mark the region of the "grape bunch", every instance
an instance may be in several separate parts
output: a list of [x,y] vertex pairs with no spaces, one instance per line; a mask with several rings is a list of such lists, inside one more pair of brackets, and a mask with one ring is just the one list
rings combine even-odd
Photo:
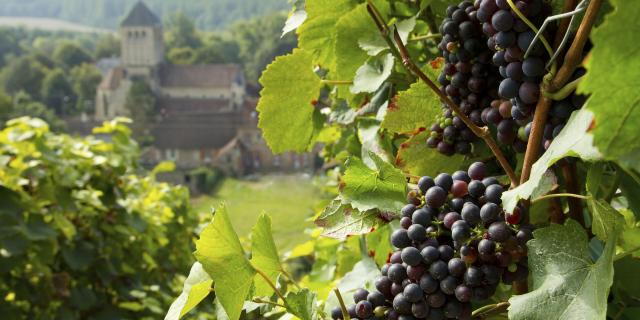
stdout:
[[[516,151],[523,152],[526,148],[526,141],[518,133],[519,129],[530,122],[540,94],[540,85],[543,76],[546,72],[545,67],[547,54],[541,42],[537,40],[526,59],[524,54],[532,43],[535,34],[527,24],[519,17],[506,0],[483,0],[476,1],[477,11],[477,18],[482,24],[482,29],[487,39],[487,46],[494,51],[492,62],[497,66],[502,79],[498,87],[498,93],[501,99],[493,102],[491,108],[485,108],[482,112],[483,123],[496,125],[497,129],[497,139],[500,143],[513,146]],[[530,22],[539,27],[546,17],[551,14],[551,7],[542,0],[513,0],[516,7]],[[545,38],[549,39],[548,33]]]
[[[481,119],[481,110],[489,106],[490,102],[498,97],[497,88],[499,81],[498,69],[492,65],[492,51],[486,47],[482,27],[476,16],[476,9],[471,1],[463,1],[457,6],[448,6],[447,15],[440,26],[440,31],[443,37],[438,47],[444,57],[445,65],[438,79],[442,92],[450,97],[454,102],[460,106],[461,111],[479,126],[483,126]],[[427,145],[432,148],[436,148],[442,153],[448,155],[457,154],[469,154],[472,149],[472,144],[477,138],[458,116],[454,114],[447,106],[443,104],[443,113],[431,127],[430,136],[427,141]]]
[[[442,173],[434,178],[426,176],[419,180],[417,189],[410,191],[408,196],[409,204],[402,208],[401,228],[392,232],[391,241],[397,250],[391,254],[387,264],[382,267],[382,276],[375,281],[375,291],[360,289],[354,295],[354,304],[347,307],[350,317],[360,319],[470,319],[472,311],[471,302],[487,300],[494,294],[500,281],[510,284],[514,281],[524,280],[528,276],[526,242],[532,238],[532,227],[525,223],[526,209],[519,207],[512,213],[506,214],[500,206],[503,187],[496,178],[486,176],[486,167],[482,162],[476,162],[465,171],[458,171],[451,175]],[[332,311],[332,319],[343,319],[340,307]]]

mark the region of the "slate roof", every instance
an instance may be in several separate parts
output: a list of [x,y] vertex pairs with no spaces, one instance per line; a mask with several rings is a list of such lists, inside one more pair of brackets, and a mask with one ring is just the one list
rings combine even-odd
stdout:
[[188,115],[200,115],[214,113],[229,106],[231,102],[227,99],[213,99],[191,98],[181,98],[161,97],[157,99],[157,109],[161,112],[163,116]]
[[239,65],[235,64],[219,64],[197,65],[174,65],[164,64],[159,70],[159,78],[161,87],[186,88],[229,88],[233,82],[238,80],[241,76],[241,70]]
[[167,117],[162,120],[153,127],[153,135],[155,139],[154,146],[160,149],[218,149],[223,147],[236,136],[239,118],[238,113],[230,112],[225,113],[186,115],[179,115]]
[[131,10],[124,20],[120,24],[121,27],[138,27],[157,26],[161,26],[162,24],[161,20],[141,1],[138,1]]
[[120,67],[116,67],[111,69],[103,79],[99,85],[99,88],[105,90],[113,90],[117,89],[120,85],[121,81],[125,78],[125,72],[124,68]]

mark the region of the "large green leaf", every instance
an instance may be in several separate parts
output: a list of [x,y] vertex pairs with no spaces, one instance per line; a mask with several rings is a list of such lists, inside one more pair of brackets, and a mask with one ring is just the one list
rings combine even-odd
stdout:
[[285,298],[287,303],[287,310],[292,314],[303,320],[311,320],[318,319],[317,313],[316,302],[316,294],[312,292],[309,289],[305,288],[297,292],[289,292]]
[[195,307],[210,294],[213,281],[210,277],[204,270],[201,263],[195,262],[192,267],[188,276],[184,283],[182,292],[171,305],[164,319],[167,320],[178,320]]
[[426,131],[413,136],[401,144],[398,151],[395,162],[398,167],[404,171],[412,175],[422,176],[426,175],[435,176],[442,172],[453,172],[461,168],[465,163],[465,157],[460,155],[446,156],[437,151],[436,149],[430,148],[426,145],[426,141],[429,135]]
[[[251,262],[255,269],[260,270],[266,274],[273,283],[275,283],[279,274],[282,269],[277,249],[272,236],[271,227],[271,218],[267,215],[263,213],[259,217],[252,231],[251,238]],[[273,290],[267,282],[260,276],[256,274],[255,287],[256,295],[263,296],[269,296],[274,294]]]
[[370,152],[369,155],[375,164],[375,168],[368,167],[361,159],[353,157],[348,160],[346,164],[346,170],[343,177],[341,194],[343,198],[343,203],[349,203],[354,208],[361,211],[365,211],[375,209],[386,211],[396,212],[400,210],[404,204],[405,200],[405,195],[406,183],[404,175],[392,165],[384,161],[374,153]]
[[315,109],[311,102],[318,96],[322,84],[320,79],[313,71],[312,55],[301,49],[297,49],[290,54],[276,58],[274,62],[267,67],[260,79],[260,83],[263,87],[260,93],[261,97],[257,106],[259,113],[259,126],[262,130],[264,138],[274,153],[279,153],[287,151],[296,151],[301,152],[307,150],[313,142],[319,126],[314,119]]
[[431,124],[435,122],[437,116],[441,114],[441,103],[437,95],[422,82],[416,82],[410,86],[408,90],[400,92],[397,97],[397,101],[389,104],[384,120],[381,127],[393,132],[412,132],[419,128],[430,128]]
[[616,160],[624,167],[640,172],[640,163],[638,159],[640,152],[640,140],[636,138],[640,133],[640,89],[640,78],[637,73],[640,68],[640,58],[638,54],[640,44],[637,40],[637,33],[629,30],[630,26],[637,26],[640,13],[640,8],[635,1],[612,0],[611,4],[615,7],[614,11],[606,17],[605,22],[592,32],[591,37],[594,46],[591,52],[591,56],[587,64],[588,73],[579,86],[579,92],[591,94],[587,106],[595,115],[595,127],[593,131],[595,144],[607,159]]
[[216,295],[231,320],[239,319],[243,304],[251,287],[256,272],[247,259],[237,236],[233,229],[227,213],[226,207],[222,204],[217,208],[213,220],[202,232],[199,239],[196,243],[196,249],[195,256],[215,282]]
[[548,168],[559,160],[565,157],[578,157],[587,161],[593,161],[602,158],[599,152],[593,145],[593,136],[588,132],[594,115],[590,111],[582,109],[572,114],[566,126],[553,141],[547,150],[536,162],[532,167],[530,177],[528,181],[515,188],[504,193],[502,197],[503,206],[506,211],[511,212],[515,207],[520,199],[527,199],[536,197],[545,194],[554,188],[556,184],[555,178],[551,172],[547,171]]
[[568,220],[565,225],[552,225],[534,232],[534,239],[528,242],[529,250],[529,264],[533,281],[533,290],[526,294],[515,296],[510,299],[509,318],[514,320],[523,319],[529,320],[542,319],[546,320],[559,319],[604,319],[606,314],[608,292],[613,280],[613,259],[617,234],[613,235],[608,241],[600,258],[596,261],[592,260],[587,250],[588,244],[587,236],[581,226],[573,220]]
[[[335,73],[336,79],[343,80],[353,80],[358,68],[365,63],[369,56],[365,51],[360,48],[359,43],[359,39],[369,39],[379,34],[377,27],[367,11],[366,4],[362,3],[347,13],[343,12],[340,18],[335,25],[336,33],[335,51],[336,63]],[[374,1],[384,16],[388,11],[388,3],[381,1]]]
[[592,198],[587,201],[589,209],[592,215],[592,229],[594,234],[600,239],[604,241],[608,240],[616,231],[623,222],[623,218],[621,214],[608,203],[602,200]]
[[377,155],[386,162],[392,162],[392,158],[390,154],[392,149],[392,142],[389,137],[391,135],[384,135],[380,130],[380,125],[379,121],[372,119],[367,118],[358,120],[358,126],[357,131],[358,137],[361,142],[362,146],[360,154],[362,159],[367,166],[371,167],[375,167],[375,162],[368,154],[373,153]]
[[340,199],[335,199],[330,204],[315,221],[316,225],[324,228],[323,235],[329,237],[343,239],[351,235],[357,235],[369,233],[381,222],[379,211],[374,209],[362,212],[352,208],[350,204],[342,204]]
[[299,39],[298,37],[299,48],[300,47],[314,54],[314,61],[320,64],[324,68],[332,69],[334,58],[333,54],[336,38],[336,24],[339,18],[354,8],[358,1],[351,0],[307,0],[305,3],[305,10],[307,13],[307,17],[303,24],[298,28]]
[[392,54],[388,53],[380,56],[370,57],[365,64],[364,64],[357,69],[353,84],[350,88],[352,93],[357,93],[366,92],[368,93],[376,91],[386,80],[391,74],[395,60]]

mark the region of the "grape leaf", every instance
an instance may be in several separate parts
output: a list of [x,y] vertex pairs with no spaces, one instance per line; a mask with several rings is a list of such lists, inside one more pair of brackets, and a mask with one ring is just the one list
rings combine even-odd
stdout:
[[559,160],[565,157],[578,157],[587,161],[593,161],[602,158],[599,152],[593,145],[593,137],[588,131],[592,121],[593,115],[590,111],[582,109],[573,113],[564,128],[560,133],[553,141],[545,153],[532,166],[530,177],[528,181],[515,188],[503,193],[502,198],[504,210],[510,213],[517,204],[520,199],[527,199],[536,197],[545,194],[554,188],[557,183],[553,174],[546,170],[552,165]]
[[529,320],[540,319],[548,320],[555,319],[604,319],[606,314],[608,292],[613,280],[613,259],[617,234],[613,234],[607,243],[601,256],[597,261],[593,261],[589,255],[587,248],[587,237],[581,226],[575,220],[568,220],[565,225],[552,224],[548,227],[534,231],[534,239],[528,242],[529,252],[529,264],[533,281],[533,290],[526,294],[514,296],[509,299],[510,305],[508,315],[511,320],[525,319]]
[[192,267],[187,278],[184,283],[182,292],[171,305],[164,319],[167,320],[178,320],[195,307],[203,300],[207,297],[210,292],[213,281],[210,277],[204,270],[201,263],[195,262]]
[[[358,43],[361,48],[366,51],[369,55],[374,56],[378,55],[381,52],[389,48],[387,42],[378,34],[371,34],[364,38],[359,39]],[[416,17],[412,17],[401,21],[389,28],[396,28],[401,39],[404,44],[406,44],[409,35],[414,28],[416,24]]]
[[313,71],[312,55],[301,49],[297,49],[290,54],[276,58],[274,62],[267,67],[260,79],[260,83],[263,87],[257,109],[260,113],[258,126],[262,129],[263,135],[268,145],[274,153],[281,153],[287,151],[296,151],[301,152],[307,150],[313,142],[320,125],[314,119],[315,109],[311,103],[317,96],[322,85],[320,79]]
[[316,303],[316,294],[312,292],[309,289],[305,288],[297,292],[289,292],[285,297],[287,304],[287,310],[292,314],[303,320],[313,320],[318,318],[317,314]]
[[336,23],[339,18],[354,8],[357,2],[353,0],[307,0],[305,3],[305,10],[307,13],[307,19],[298,29],[299,38],[298,39],[299,47],[311,52],[314,56],[314,62],[318,63],[324,68],[332,69],[334,61],[333,51],[336,39]]
[[346,170],[343,177],[341,194],[343,197],[343,203],[351,204],[353,208],[362,211],[377,209],[384,211],[398,212],[404,206],[406,181],[403,174],[391,164],[385,162],[378,156],[375,153],[369,152],[369,156],[375,164],[375,168],[368,168],[361,159],[353,157],[348,160],[346,164]]
[[[377,27],[367,11],[366,4],[362,3],[347,13],[343,12],[335,25],[336,33],[335,49],[334,54],[336,58],[335,75],[338,80],[352,80],[358,68],[365,63],[369,56],[365,51],[361,49],[358,43],[359,39],[368,39],[374,36],[380,36]],[[389,9],[388,2],[374,1],[384,17]]]
[[[345,302],[348,301],[353,301],[353,295],[359,288],[371,289],[375,288],[374,282],[381,274],[374,260],[368,257],[364,257],[363,259],[354,265],[353,269],[341,278],[336,287],[340,292]],[[331,310],[339,305],[337,298],[334,292],[331,292],[325,303],[325,312],[330,313]]]
[[381,266],[385,264],[389,253],[393,251],[393,248],[390,241],[390,238],[392,230],[391,224],[394,222],[384,225],[378,228],[374,231],[367,234],[366,239],[370,257],[373,253],[373,257],[376,263]]
[[[251,263],[255,268],[265,273],[274,284],[282,268],[280,261],[278,252],[272,236],[271,222],[271,218],[267,215],[263,213],[259,217],[251,233]],[[255,293],[259,296],[269,296],[273,294],[273,290],[267,282],[260,276],[256,274],[255,285]]]
[[290,14],[286,21],[282,31],[281,37],[292,31],[297,29],[300,25],[302,25],[307,18],[307,12],[304,10],[295,10],[294,12]]
[[392,159],[389,153],[392,147],[390,139],[384,139],[383,134],[379,131],[380,125],[378,121],[369,118],[359,119],[358,126],[358,137],[362,144],[361,153],[361,157],[364,163],[369,167],[375,167],[375,164],[373,160],[369,155],[370,152],[374,153],[384,160],[386,162],[391,162]]
[[640,60],[638,56],[640,45],[635,32],[629,32],[629,26],[635,26],[640,15],[640,7],[634,1],[612,0],[611,2],[615,8],[598,28],[594,29],[590,37],[594,45],[587,63],[588,72],[584,80],[580,82],[579,92],[590,94],[587,108],[595,114],[594,143],[603,154],[605,158],[616,161],[623,167],[640,172],[640,164],[637,160],[640,153],[640,140],[636,138],[640,133],[640,90],[640,79],[637,75],[637,70],[640,70]]
[[437,95],[422,82],[417,82],[412,84],[408,90],[399,93],[395,102],[388,105],[386,115],[382,123],[382,127],[392,132],[400,133],[403,132],[411,132],[419,128],[430,128],[431,124],[435,122],[437,116],[441,114],[441,103]]
[[324,229],[322,235],[333,238],[343,239],[351,235],[357,235],[369,233],[381,221],[379,218],[379,211],[375,210],[370,210],[362,212],[352,208],[350,204],[342,204],[340,199],[334,199],[329,206],[326,207],[319,217],[315,220],[315,224]]
[[595,199],[593,197],[586,202],[592,215],[592,229],[594,234],[601,240],[605,241],[610,238],[615,231],[623,222],[623,218],[618,211],[613,208],[610,204],[602,200]]
[[461,168],[465,163],[464,157],[460,155],[446,156],[438,152],[436,149],[430,148],[426,145],[426,141],[429,135],[425,130],[401,144],[396,157],[396,165],[404,171],[412,175],[422,176],[429,175],[434,177],[441,172],[453,172]]
[[215,282],[215,289],[216,295],[230,319],[235,320],[239,319],[244,301],[250,289],[256,273],[245,255],[237,235],[233,229],[227,213],[226,207],[222,204],[217,209],[211,223],[205,227],[196,243],[196,250],[195,255],[197,259]]
[[392,54],[388,53],[379,57],[370,57],[365,64],[364,64],[357,69],[353,84],[350,88],[350,90],[353,94],[364,92],[373,92],[377,90],[391,74],[394,64],[394,58]]

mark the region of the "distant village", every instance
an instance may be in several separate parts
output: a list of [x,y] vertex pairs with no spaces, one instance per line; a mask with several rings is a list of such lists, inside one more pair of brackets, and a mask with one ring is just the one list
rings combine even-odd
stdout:
[[300,154],[288,153],[273,155],[263,139],[257,125],[256,98],[247,94],[245,80],[241,66],[234,64],[174,65],[165,62],[162,21],[140,0],[120,24],[121,54],[119,58],[104,59],[96,63],[105,75],[96,92],[94,114],[66,121],[71,131],[87,133],[95,124],[121,116],[129,116],[129,111],[125,106],[126,98],[133,81],[143,81],[149,85],[155,97],[157,114],[151,127],[152,145],[143,150],[141,163],[150,168],[163,161],[173,161],[176,165],[176,171],[163,177],[171,182],[185,184],[195,189],[194,181],[189,173],[198,168],[214,168],[228,175],[239,176],[272,172],[312,172],[318,163],[314,152]]

